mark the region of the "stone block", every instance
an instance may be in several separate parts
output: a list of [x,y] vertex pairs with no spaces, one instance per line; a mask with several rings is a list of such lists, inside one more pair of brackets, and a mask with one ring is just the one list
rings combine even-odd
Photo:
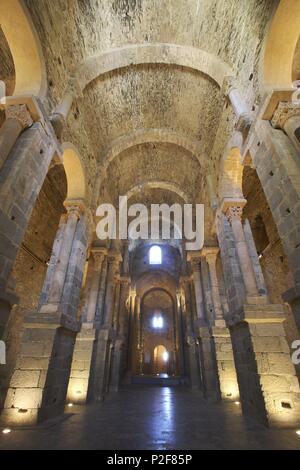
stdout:
[[30,388],[37,387],[39,381],[40,371],[17,370],[15,370],[12,377],[10,385],[10,387],[15,387]]

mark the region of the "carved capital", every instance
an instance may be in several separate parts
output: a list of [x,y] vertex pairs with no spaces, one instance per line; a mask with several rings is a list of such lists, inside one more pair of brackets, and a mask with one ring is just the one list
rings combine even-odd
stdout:
[[230,222],[231,223],[235,220],[240,220],[241,222],[243,211],[243,207],[241,206],[235,205],[237,206],[232,205],[227,208],[226,217],[227,215],[228,219]]
[[287,120],[291,118],[291,117],[298,116],[300,119],[300,104],[298,104],[291,102],[279,102],[279,103],[275,111],[271,120],[271,123],[273,127],[279,129],[283,129]]
[[76,214],[79,219],[86,211],[86,206],[83,200],[66,200],[64,203],[64,205],[68,213],[68,216],[72,214]]
[[218,253],[219,253],[219,247],[215,246],[217,247],[204,247],[202,250],[202,255],[205,259],[209,266],[210,265],[215,266]]
[[94,271],[99,272],[101,271],[102,266],[105,254],[103,251],[100,251],[92,249],[91,251],[94,261]]
[[23,129],[30,127],[33,123],[33,121],[30,113],[26,105],[25,104],[21,104],[19,105],[12,105],[7,108],[5,114],[6,112],[6,118],[9,119],[14,119],[18,120],[21,125]]

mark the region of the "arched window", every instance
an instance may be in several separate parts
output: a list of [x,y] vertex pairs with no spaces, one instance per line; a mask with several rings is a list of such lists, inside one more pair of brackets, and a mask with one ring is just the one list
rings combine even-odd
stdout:
[[159,316],[154,316],[152,322],[152,324],[153,328],[158,329],[164,328],[163,327],[163,319],[161,315]]
[[159,246],[155,245],[151,247],[149,251],[149,263],[152,264],[161,264],[162,262],[162,256],[161,249]]

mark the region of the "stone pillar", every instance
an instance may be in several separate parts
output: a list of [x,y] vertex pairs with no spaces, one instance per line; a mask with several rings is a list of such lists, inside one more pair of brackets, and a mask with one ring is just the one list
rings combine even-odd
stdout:
[[219,251],[219,247],[208,247],[210,248],[205,248],[203,254],[208,264],[211,290],[214,310],[215,322],[214,322],[216,326],[221,326],[221,327],[225,326],[225,322],[223,316],[223,312],[221,302],[219,289],[219,285],[216,268],[217,255]]
[[[24,320],[24,326],[25,330],[21,342],[21,349],[15,370],[12,377],[5,403],[2,420],[14,425],[23,424],[34,424],[41,420],[56,416],[64,410],[69,378],[76,335],[80,328],[80,324],[77,318],[77,310],[79,303],[83,272],[87,249],[89,225],[87,211],[83,212],[83,206],[79,218],[76,214],[77,221],[72,240],[64,283],[60,298],[57,304],[45,304],[45,313],[37,312],[29,313]],[[73,210],[71,220],[75,219]],[[65,233],[70,234],[69,229]],[[73,227],[73,223],[68,226]]]
[[[232,231],[233,233],[240,266],[245,287],[247,297],[254,297],[258,298],[259,294],[252,262],[249,253],[248,246],[242,224],[242,212],[243,208],[246,203],[246,200],[239,200],[239,201],[227,199],[223,201],[222,209],[226,214],[231,224]],[[265,297],[262,299],[266,300]]]
[[49,290],[52,285],[53,277],[57,263],[64,238],[64,234],[66,225],[67,218],[67,214],[63,214],[60,220],[59,225],[54,241],[51,255],[43,286],[41,294],[39,301],[38,311],[43,305],[48,303]]
[[56,310],[61,298],[67,273],[69,263],[76,229],[79,218],[80,218],[81,208],[79,204],[69,205],[67,203],[67,212],[68,212],[62,240],[59,253],[54,271],[52,276],[52,280],[48,296],[47,303],[41,307],[41,312],[44,313]]
[[[0,213],[0,324],[0,334],[4,332],[6,323],[12,306],[17,303],[17,299],[9,285],[10,276],[17,254],[25,233],[33,208],[47,173],[51,161],[55,154],[61,156],[61,150],[51,125],[40,103],[33,98],[28,98],[23,99],[29,104],[27,108],[20,98],[18,104],[16,98],[12,98],[14,106],[11,110],[7,109],[7,115],[23,121],[24,129],[12,146],[16,133],[10,136],[6,128],[6,135],[2,134],[2,141],[0,154],[3,159],[0,174],[0,198],[1,202]],[[1,128],[3,134],[5,129]]]
[[216,267],[217,255],[219,251],[219,247],[205,247],[202,251],[203,257],[207,263],[209,268],[209,281],[214,312],[214,319],[211,324],[206,326],[203,324],[199,330],[199,334],[202,357],[202,371],[204,386],[204,393],[207,398],[213,401],[220,399],[232,400],[237,398],[239,394],[232,347],[229,330],[226,328],[221,301],[219,284]]
[[183,303],[181,307],[185,318],[185,324],[186,328],[185,333],[185,342],[186,356],[188,361],[189,370],[190,386],[195,389],[200,389],[202,386],[200,378],[199,360],[198,343],[196,334],[193,328],[193,322],[192,318],[193,314],[192,309],[190,293],[190,278],[187,276],[181,276],[180,280],[183,296],[181,296],[181,300]]
[[282,305],[245,305],[239,321],[235,318],[230,328],[234,355],[243,413],[250,416],[266,426],[273,427],[295,427],[299,425],[300,419],[300,390],[295,368],[291,360],[289,347],[286,340],[283,326],[284,312]]
[[122,377],[125,371],[124,363],[126,356],[126,350],[125,346],[126,342],[126,333],[128,326],[128,313],[126,304],[128,299],[129,293],[129,277],[125,275],[120,277],[120,290],[118,306],[118,317],[117,328],[116,332],[117,336],[114,344],[113,355],[112,373],[111,374],[110,390],[114,391],[118,391]]
[[178,334],[177,336],[178,340],[177,347],[177,353],[178,367],[180,375],[184,377],[187,373],[185,353],[185,325],[183,317],[182,303],[181,299],[182,295],[180,288],[176,293],[176,302],[175,307],[177,323]]
[[25,103],[20,105],[15,105],[11,106],[6,109],[6,119],[4,123],[0,129],[0,171],[11,151],[17,140],[22,131],[32,126],[33,121]]
[[95,322],[94,323],[99,292],[101,273],[106,250],[105,248],[97,247],[91,247],[91,257],[88,269],[88,273],[87,277],[89,281],[86,285],[85,289],[87,290],[86,297],[86,301],[82,313],[82,327],[76,338],[67,395],[67,401],[72,403],[83,404],[87,401],[93,350],[96,335]]
[[105,296],[104,300],[103,321],[100,328],[96,333],[96,340],[94,345],[91,368],[91,373],[92,377],[91,384],[89,388],[89,399],[95,401],[99,401],[103,400],[108,387],[108,382],[110,374],[111,364],[111,352],[115,335],[113,328],[115,297],[116,275],[118,274],[119,264],[121,260],[120,254],[116,251],[112,251],[108,253],[108,261]]
[[106,249],[100,248],[92,247],[91,252],[94,259],[94,270],[89,291],[87,302],[86,323],[94,323],[100,286],[101,275]]
[[202,286],[201,273],[200,260],[199,256],[198,258],[193,257],[191,262],[192,274],[194,286],[196,306],[197,316],[198,323],[201,324],[205,323],[205,311],[203,293]]
[[245,144],[245,150],[242,158],[250,157],[256,170],[261,183],[284,249],[289,261],[295,285],[283,294],[283,299],[290,304],[299,332],[300,330],[300,227],[298,222],[300,215],[300,184],[299,161],[299,152],[288,136],[282,130],[273,128],[270,123],[278,102],[275,90],[271,97],[268,97],[262,108],[260,118],[256,121],[248,140]]

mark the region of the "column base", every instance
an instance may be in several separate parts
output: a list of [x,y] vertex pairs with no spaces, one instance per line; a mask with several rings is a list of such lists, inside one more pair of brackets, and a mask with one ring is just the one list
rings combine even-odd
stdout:
[[224,400],[239,400],[239,390],[236,373],[230,333],[229,328],[215,326],[211,328],[212,338],[214,342],[217,367],[221,398]]
[[96,334],[96,330],[94,329],[92,324],[83,324],[81,331],[77,334],[72,363],[67,395],[67,402],[75,404],[85,404],[87,401],[90,372],[94,343]]
[[243,412],[268,427],[294,427],[300,425],[300,390],[295,368],[291,360],[289,347],[286,340],[283,326],[284,312],[282,305],[244,305],[243,312],[239,312],[241,320],[231,325],[230,330]]
[[225,327],[213,326],[199,329],[201,352],[202,378],[204,385],[204,397],[211,401],[228,400],[237,400],[239,397],[239,392],[235,368],[229,329]]
[[115,392],[119,390],[121,378],[121,367],[124,342],[124,338],[117,338],[114,344],[112,362],[112,369],[111,378],[109,386],[109,390]]
[[88,394],[88,401],[103,401],[103,400],[108,389],[108,381],[110,369],[112,338],[113,333],[110,329],[102,328],[96,332],[92,355],[90,380]]

